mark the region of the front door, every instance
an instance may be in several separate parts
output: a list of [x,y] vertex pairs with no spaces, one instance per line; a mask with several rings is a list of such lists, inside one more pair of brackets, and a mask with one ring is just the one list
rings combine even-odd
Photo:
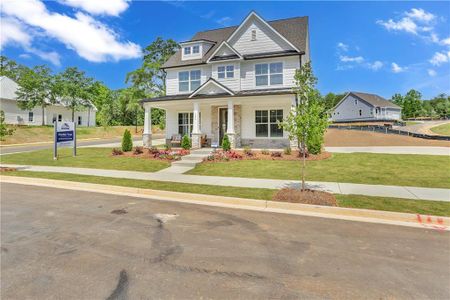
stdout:
[[219,145],[222,145],[222,141],[225,134],[227,130],[228,114],[228,109],[226,108],[219,108]]

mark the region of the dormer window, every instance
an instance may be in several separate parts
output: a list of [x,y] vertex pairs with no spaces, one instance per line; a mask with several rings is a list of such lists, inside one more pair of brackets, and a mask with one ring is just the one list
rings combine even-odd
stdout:
[[184,54],[187,55],[191,54],[191,47],[184,47]]
[[198,54],[200,50],[200,49],[199,45],[196,45],[192,47],[192,53],[194,54]]
[[251,41],[256,41],[256,35],[257,33],[255,29],[251,31]]

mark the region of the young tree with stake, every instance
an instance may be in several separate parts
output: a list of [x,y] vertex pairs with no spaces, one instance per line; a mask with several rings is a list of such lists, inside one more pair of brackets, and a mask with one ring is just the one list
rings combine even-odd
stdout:
[[296,95],[296,104],[284,121],[279,124],[288,132],[290,140],[297,140],[299,148],[303,158],[302,160],[301,177],[302,181],[301,190],[305,191],[305,177],[306,159],[307,153],[317,154],[321,152],[324,134],[328,125],[328,117],[324,108],[319,91],[315,87],[317,82],[317,78],[313,74],[310,61],[296,71],[294,79],[295,83],[293,90]]

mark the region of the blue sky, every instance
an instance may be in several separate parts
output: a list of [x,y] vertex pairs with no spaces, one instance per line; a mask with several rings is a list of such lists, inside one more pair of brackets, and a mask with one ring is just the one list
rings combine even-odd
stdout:
[[353,90],[377,93],[388,98],[396,92],[404,93],[412,88],[420,90],[426,99],[443,92],[450,94],[450,2],[444,2],[269,2],[230,2],[156,1],[129,2],[125,0],[60,0],[56,1],[24,0],[18,1],[2,0],[0,44],[2,54],[26,65],[49,64],[56,73],[68,66],[76,66],[86,71],[88,75],[102,81],[113,89],[124,87],[125,74],[141,64],[140,50],[149,44],[158,36],[183,41],[188,40],[198,31],[239,24],[252,9],[267,21],[298,16],[309,16],[311,53],[314,70],[319,80],[318,86],[322,93]]

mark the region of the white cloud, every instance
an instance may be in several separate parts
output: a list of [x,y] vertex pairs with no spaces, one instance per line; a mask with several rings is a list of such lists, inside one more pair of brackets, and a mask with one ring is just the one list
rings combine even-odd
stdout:
[[129,0],[59,0],[59,2],[65,5],[70,6],[75,8],[79,8],[91,14],[98,15],[106,15],[117,16],[128,8],[129,4]]
[[61,64],[60,60],[60,56],[57,52],[53,51],[48,52],[44,51],[31,47],[30,47],[25,50],[41,58],[42,59],[50,62],[56,66],[60,66]]
[[32,57],[30,55],[26,53],[23,53],[19,55],[20,58],[25,59],[29,59]]
[[439,41],[442,45],[450,46],[450,37],[448,37]]
[[434,55],[429,61],[432,65],[438,66],[449,61],[450,55],[450,51],[447,53],[436,52]]
[[368,63],[367,65],[369,69],[376,71],[382,68],[384,64],[380,61],[376,61],[372,63]]
[[424,22],[427,23],[435,19],[435,15],[426,11],[420,8],[419,9],[413,8],[412,8],[410,12],[406,12],[405,14],[409,17],[418,21]]
[[428,69],[427,72],[429,76],[433,77],[437,75],[437,72],[436,71],[432,69]]
[[229,25],[232,19],[229,17],[223,17],[215,21],[217,22],[217,23],[222,25],[225,26]]
[[391,65],[391,68],[392,72],[397,73],[403,72],[408,68],[404,67],[400,67],[397,63],[393,62]]
[[343,55],[345,56],[340,56],[340,61],[343,62],[347,62],[362,63],[364,60],[365,59],[361,56],[351,57],[347,56]]
[[22,46],[29,46],[32,40],[31,36],[27,33],[25,28],[17,21],[11,18],[2,17],[0,22],[1,26],[0,43],[0,49],[3,49],[6,45],[10,44],[14,44]]
[[349,50],[349,46],[348,45],[341,42],[340,41],[337,45],[338,49],[343,50],[341,51],[347,52]]
[[414,21],[407,17],[404,17],[398,21],[393,21],[391,18],[387,21],[378,20],[376,23],[381,25],[390,31],[405,31],[413,34],[417,34],[418,28],[418,27]]
[[[141,52],[140,47],[136,44],[128,41],[124,42],[119,41],[119,36],[104,24],[83,13],[79,12],[75,14],[75,18],[62,14],[49,12],[43,2],[36,0],[24,0],[18,1],[4,0],[2,3],[2,13],[15,17],[28,25],[40,29],[46,35],[56,39],[66,45],[66,47],[75,51],[82,57],[93,62],[102,62],[112,60],[117,61],[123,59],[136,58],[140,56]],[[56,55],[45,56],[51,60],[56,61]]]

